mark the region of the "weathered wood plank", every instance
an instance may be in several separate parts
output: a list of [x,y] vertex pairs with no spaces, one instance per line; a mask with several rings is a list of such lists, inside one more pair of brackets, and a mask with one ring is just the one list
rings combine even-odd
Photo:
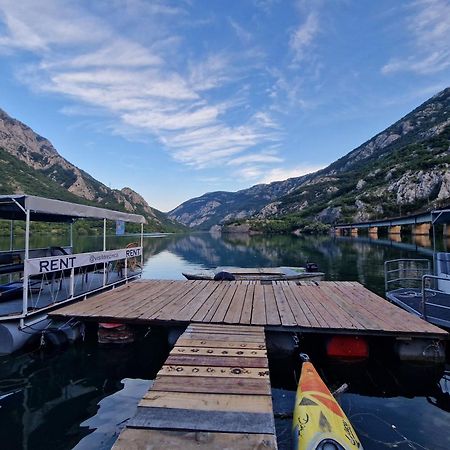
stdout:
[[223,298],[216,311],[212,317],[210,322],[222,323],[227,312],[230,304],[238,287],[238,282],[234,282],[233,284],[229,284],[229,282],[226,282],[228,287]]
[[270,395],[270,384],[268,379],[235,379],[211,377],[197,377],[194,384],[192,377],[184,376],[175,377],[173,376],[161,376],[157,378],[152,387],[152,391],[167,391],[180,392],[203,393],[219,393],[259,395]]
[[185,339],[182,337],[180,337],[177,342],[177,346],[182,347],[210,347],[230,349],[249,349],[266,350],[266,344],[250,343],[247,342],[243,343],[241,342],[223,341],[208,339]]
[[234,295],[227,312],[224,318],[224,323],[239,324],[241,316],[248,284],[247,282],[240,282],[243,284],[239,284]]
[[196,289],[200,289],[201,285],[197,285],[193,280],[189,283],[177,282],[178,286],[177,288],[165,295],[160,296],[156,301],[146,307],[145,305],[138,310],[139,319],[144,320],[148,320],[150,321],[156,317],[161,312],[166,310],[166,308],[169,308],[172,303],[178,299],[186,296]]
[[134,298],[126,304],[119,304],[114,310],[114,316],[118,317],[123,316],[129,318],[138,317],[143,308],[147,309],[160,297],[169,295],[173,295],[173,292],[178,292],[182,287],[178,283],[172,282],[160,284],[157,289],[152,289],[145,291],[136,293],[137,296],[141,297],[138,303]]
[[240,322],[242,324],[250,324],[251,322],[252,311],[253,305],[255,288],[255,284],[253,283],[249,283],[247,287],[247,289],[244,300]]
[[229,334],[220,333],[220,334],[205,333],[195,332],[186,332],[182,335],[184,339],[193,339],[200,340],[207,339],[211,341],[217,340],[224,341],[233,342],[240,341],[238,342],[259,343],[264,343],[265,341],[263,337],[261,337],[243,334],[238,335],[234,335],[230,332]]
[[249,412],[219,411],[208,411],[191,409],[173,408],[167,409],[163,408],[143,407],[139,407],[136,415],[127,422],[127,428],[163,429],[218,432],[246,433],[255,434],[269,434],[273,432],[274,428],[274,421],[273,414]]
[[182,404],[184,408],[193,409],[224,411],[259,412],[272,413],[272,401],[270,396],[250,395],[218,394],[203,394],[181,392],[157,391],[149,390],[138,405],[148,407],[179,408]]
[[217,288],[206,301],[192,317],[192,321],[196,321],[209,322],[209,321],[216,311],[220,303],[222,294],[227,288],[226,283],[217,283]]
[[310,323],[312,328],[318,328],[325,327],[326,323],[317,312],[314,306],[310,304],[310,303],[303,293],[303,285],[301,288],[294,282],[288,282],[289,286],[299,305],[304,312]]
[[223,331],[227,330],[228,331],[251,332],[251,333],[258,332],[264,332],[264,326],[246,325],[241,324],[237,325],[222,324],[208,323],[203,323],[193,322],[188,325],[187,330],[211,330],[218,331],[222,330]]
[[292,290],[291,286],[287,283],[281,283],[277,282],[277,284],[282,290],[293,314],[294,319],[297,325],[305,327],[311,327],[311,323],[309,320],[307,315],[297,300]]
[[273,288],[273,282],[269,285],[263,285],[264,294],[266,309],[266,319],[268,325],[280,325],[281,323],[280,316],[277,305]]
[[202,291],[207,290],[210,286],[208,281],[200,281],[194,284],[194,288],[187,293],[182,296],[179,296],[175,298],[162,309],[151,316],[152,318],[156,318],[156,317],[160,320],[171,321],[182,320],[187,321],[186,318],[181,317],[177,317],[177,312],[186,305],[192,301],[197,297],[201,295]]
[[205,377],[212,376],[222,378],[252,378],[257,379],[270,377],[267,364],[267,359],[264,359],[260,367],[250,364],[241,365],[227,366],[223,365],[219,366],[203,364],[194,364],[195,360],[192,365],[178,365],[167,361],[158,373],[159,375]]
[[253,304],[252,313],[252,324],[259,325],[264,325],[267,323],[266,318],[266,309],[264,297],[264,293],[263,286],[259,283],[255,285]]
[[207,366],[234,367],[246,367],[267,368],[267,358],[265,357],[258,358],[258,357],[251,358],[241,357],[219,356],[212,356],[208,355],[206,356],[194,354],[170,355],[164,364],[171,365]]
[[247,450],[277,450],[276,437],[271,434],[255,434],[196,432],[155,430],[139,429],[125,429],[121,434],[113,447],[113,450],[167,450],[172,449],[195,450],[222,450],[226,449]]
[[178,311],[174,314],[178,317],[182,317],[184,321],[185,319],[190,321],[195,314],[203,305],[215,291],[219,288],[219,284],[214,282],[210,282],[201,293],[194,298],[188,303],[184,304],[184,306]]
[[190,354],[196,353],[196,355],[209,356],[236,357],[244,357],[248,358],[255,357],[266,357],[268,353],[264,350],[260,350],[236,349],[228,349],[209,347],[204,348],[200,347],[187,347],[175,346],[170,353],[171,355]]
[[278,283],[273,283],[273,291],[277,304],[281,322],[283,326],[293,326],[297,324],[295,318],[288,302],[285,294],[281,287]]

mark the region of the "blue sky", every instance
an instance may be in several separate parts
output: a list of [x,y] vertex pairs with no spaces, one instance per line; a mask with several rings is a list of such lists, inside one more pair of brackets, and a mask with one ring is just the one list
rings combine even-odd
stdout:
[[64,157],[114,189],[129,186],[143,195],[150,204],[166,212],[187,199],[215,190],[238,190],[258,183],[284,179],[320,169],[379,132],[450,83],[450,4],[448,0],[381,1],[359,0],[184,0],[172,1],[116,0],[76,1],[50,0],[0,0],[0,107],[50,140]]

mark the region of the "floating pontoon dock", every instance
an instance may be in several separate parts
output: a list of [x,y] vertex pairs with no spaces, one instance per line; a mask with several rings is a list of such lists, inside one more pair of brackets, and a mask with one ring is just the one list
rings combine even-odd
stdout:
[[273,282],[257,281],[182,281],[139,280],[80,302],[54,310],[48,315],[54,318],[68,318],[73,317],[86,321],[127,323],[172,326],[186,326],[190,323],[207,323],[263,326],[267,329],[275,331],[332,333],[364,335],[416,337],[447,339],[447,332],[393,305],[356,282],[304,282],[282,281]]
[[60,308],[50,313],[53,318],[77,318],[84,321],[102,321],[187,328],[179,338],[151,388],[139,404],[135,417],[131,418],[114,445],[114,449],[156,450],[169,448],[198,449],[214,449],[233,448],[241,450],[277,448],[272,407],[269,373],[264,330],[287,332],[381,336],[424,341],[422,349],[435,347],[439,341],[447,339],[448,333],[390,303],[355,282],[233,281],[160,281],[140,280],[101,294],[78,303]]
[[244,449],[277,449],[264,331],[262,327],[191,324],[179,338],[151,388],[141,401],[136,414],[127,424],[114,445],[113,450],[138,449],[221,449],[225,448]]

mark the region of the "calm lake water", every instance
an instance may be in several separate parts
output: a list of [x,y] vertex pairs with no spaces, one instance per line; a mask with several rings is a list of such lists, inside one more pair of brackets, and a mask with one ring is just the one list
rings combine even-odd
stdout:
[[[0,357],[0,449],[109,449],[127,418],[133,416],[137,402],[148,388],[169,352],[163,336],[153,331],[135,343],[121,348],[101,347],[92,338],[63,349],[46,348],[29,351],[7,357]],[[263,266],[300,266],[309,261],[316,262],[329,280],[356,280],[380,295],[384,293],[383,260],[405,257],[431,257],[431,250],[416,245],[431,246],[428,239],[417,242],[397,242],[356,238],[272,236],[218,236],[205,234],[146,237],[144,248],[145,262],[144,279],[182,279],[181,272],[227,265],[248,267]],[[318,360],[316,366],[332,390],[347,382],[349,389],[338,398],[361,439],[366,450],[395,448],[442,450],[450,448],[450,373],[448,363],[444,369],[373,359],[367,364],[333,365]],[[291,412],[298,361],[286,361],[271,368],[275,410],[279,413]],[[102,248],[102,238],[78,236],[74,243],[76,252],[98,250]],[[290,448],[290,420],[276,418],[280,449]],[[67,244],[67,240],[57,236],[34,236],[33,247],[59,246]],[[136,237],[108,237],[108,248],[115,248],[136,240]],[[0,237],[0,249],[9,249],[9,239]],[[445,243],[439,241],[438,246],[445,248]]]

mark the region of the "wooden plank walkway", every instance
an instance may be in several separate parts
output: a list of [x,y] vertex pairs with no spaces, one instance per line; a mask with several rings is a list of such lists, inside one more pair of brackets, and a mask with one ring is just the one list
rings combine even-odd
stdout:
[[140,402],[137,413],[127,424],[113,447],[114,450],[201,449],[219,449],[230,448],[242,450],[277,448],[264,331],[262,327],[191,324],[179,338],[151,388]]
[[182,281],[140,280],[51,312],[50,317],[66,318],[75,317],[83,320],[170,325],[186,325],[190,323],[207,323],[263,326],[272,329],[306,332],[366,334],[375,335],[399,335],[447,338],[448,333],[392,304],[355,282],[333,282],[329,281],[311,282],[278,281],[274,282],[248,281]]

